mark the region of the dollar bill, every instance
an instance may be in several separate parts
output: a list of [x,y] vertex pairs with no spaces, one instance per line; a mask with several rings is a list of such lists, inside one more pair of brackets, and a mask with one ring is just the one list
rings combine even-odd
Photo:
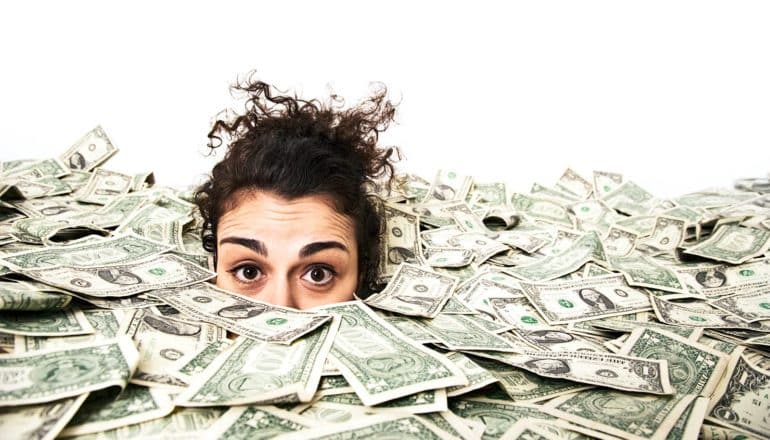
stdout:
[[554,279],[575,271],[589,261],[605,261],[607,258],[604,253],[601,241],[597,234],[592,231],[587,233],[566,250],[560,254],[543,258],[530,265],[524,266],[520,266],[504,270],[504,272],[527,281],[546,281]]
[[0,331],[9,334],[35,336],[53,336],[94,334],[94,329],[79,308],[70,307],[66,309],[43,311],[35,313],[18,313],[4,312],[0,313]]
[[396,328],[408,338],[413,341],[421,344],[437,342],[439,340],[422,325],[414,319],[407,317],[394,314],[385,314],[379,316],[388,323]]
[[473,180],[471,176],[461,174],[453,170],[439,170],[436,175],[425,197],[421,202],[424,204],[434,200],[438,201],[465,200],[473,184]]
[[552,420],[554,417],[541,411],[539,407],[531,404],[500,401],[493,402],[467,399],[460,398],[450,402],[450,410],[454,413],[463,418],[481,422],[485,427],[482,439],[498,439],[514,424],[521,419],[531,418],[541,420]]
[[131,379],[132,383],[148,386],[156,386],[170,388],[175,391],[188,385],[177,379],[170,373],[177,369],[178,361],[186,355],[197,352],[209,344],[224,339],[226,335],[225,330],[209,323],[192,323],[156,315],[145,309],[139,309],[133,311],[122,323],[119,333],[127,335],[131,337],[140,351],[138,364]]
[[120,321],[124,314],[120,311],[92,309],[87,309],[82,311],[83,316],[93,329],[92,333],[76,336],[68,335],[64,333],[57,333],[52,336],[32,336],[16,335],[15,340],[15,354],[31,351],[56,348],[61,349],[68,346],[75,346],[84,344],[95,341],[113,339],[119,335]]
[[139,423],[123,426],[98,433],[78,435],[68,438],[76,440],[112,440],[147,439],[152,440],[190,438],[201,438],[214,423],[227,409],[219,407],[209,408],[177,408],[169,415]]
[[580,197],[570,192],[566,192],[558,187],[552,187],[535,182],[530,189],[530,194],[534,195],[539,198],[550,199],[560,204],[567,204],[581,200]]
[[550,240],[537,235],[527,233],[514,230],[507,230],[505,231],[499,231],[496,240],[507,245],[520,249],[528,253],[533,253],[547,245],[550,244]]
[[417,416],[426,420],[447,433],[461,439],[479,440],[484,430],[484,425],[477,423],[473,423],[457,416],[450,411],[441,411],[439,412],[429,413]]
[[535,349],[554,352],[573,351],[602,352],[606,351],[600,345],[577,334],[567,331],[562,328],[554,326],[542,326],[542,327],[522,329],[522,328],[513,329],[505,337],[523,342]]
[[614,173],[606,171],[594,171],[593,175],[594,193],[597,197],[602,198],[616,189],[623,183],[623,175],[618,173]]
[[537,420],[534,421],[529,419],[520,419],[500,436],[500,440],[530,439],[537,440],[559,440],[563,438],[550,432],[545,428],[537,423]]
[[179,257],[169,254],[162,254],[150,259],[135,263],[97,268],[82,268],[70,266],[62,266],[54,268],[30,270],[24,272],[28,277],[56,287],[81,293],[94,297],[124,297],[156,289],[187,286],[213,278],[216,274]]
[[770,438],[770,423],[767,416],[770,412],[770,371],[760,369],[748,362],[741,350],[732,354],[727,368],[728,372],[719,385],[715,392],[706,417],[707,420],[743,433],[749,436],[756,436],[760,438]]
[[687,248],[684,252],[688,254],[725,262],[733,264],[740,264],[752,258],[766,253],[770,247],[770,231],[729,224],[720,226],[709,238],[693,246]]
[[478,390],[478,392],[464,395],[465,399],[484,402],[499,403],[505,403],[510,400],[519,403],[534,403],[548,400],[555,397],[591,388],[591,386],[564,379],[558,379],[541,376],[521,368],[515,367],[495,360],[478,357],[473,357],[473,361],[493,376],[496,380],[504,395],[497,396],[487,388]]
[[674,325],[720,329],[743,329],[770,332],[770,326],[760,321],[748,323],[734,314],[712,307],[707,303],[678,303],[653,296],[651,302],[657,318],[662,322],[669,325]]
[[354,388],[356,393],[365,405],[371,406],[421,391],[445,387],[468,384],[467,379],[459,368],[450,361],[437,353],[411,341],[395,328],[380,318],[360,302],[353,301],[316,308],[317,310],[340,315],[342,319],[339,331],[329,354],[345,378]]
[[770,260],[762,260],[754,263],[745,263],[737,266],[722,264],[697,265],[692,267],[682,268],[677,268],[677,272],[685,283],[709,299],[755,291],[761,291],[770,286]]
[[204,406],[282,403],[295,401],[306,402],[311,400],[318,386],[324,363],[339,328],[339,321],[334,319],[332,323],[289,345],[258,341],[242,337],[211,363],[189,388],[177,397],[176,404],[183,406]]
[[129,384],[123,392],[116,396],[108,394],[94,394],[82,405],[65,429],[61,432],[61,436],[73,436],[101,432],[127,425],[143,422],[163,417],[171,413],[174,407],[171,400],[166,392],[157,388],[150,388]]
[[647,254],[652,254],[669,251],[673,251],[681,245],[685,238],[687,225],[686,221],[681,219],[663,216],[658,216],[651,236],[641,241],[636,245],[636,249],[642,251]]
[[209,283],[199,283],[183,288],[156,290],[150,294],[180,311],[190,318],[211,323],[237,334],[258,340],[288,344],[321,326],[331,319],[331,314],[303,311],[268,304],[218,288]]
[[132,187],[133,179],[131,176],[97,167],[93,172],[89,180],[86,184],[79,192],[77,199],[80,202],[104,205],[112,201],[119,196],[127,193]]
[[589,199],[569,205],[569,210],[575,217],[576,221],[576,225],[580,230],[587,231],[592,230],[598,233],[603,234],[607,233],[613,223],[622,218],[613,210],[607,206],[600,200]]
[[475,254],[472,250],[461,248],[449,248],[427,247],[422,251],[420,259],[423,260],[425,265],[432,267],[462,267],[467,266],[475,259]]
[[84,171],[89,171],[104,162],[119,150],[112,143],[101,126],[97,126],[80,138],[64,153],[60,157],[61,161],[65,163],[69,169]]
[[162,301],[145,297],[141,294],[133,296],[119,298],[105,297],[101,298],[72,292],[68,292],[69,295],[82,300],[96,307],[107,309],[122,310],[140,308],[145,308],[164,304]]
[[574,223],[566,208],[557,202],[547,198],[533,197],[518,193],[513,193],[510,199],[510,205],[519,213],[534,219],[545,221],[558,225],[566,226],[570,228],[574,226]]
[[574,194],[582,199],[588,198],[593,192],[593,187],[592,183],[581,176],[571,168],[567,168],[555,185],[562,190]]
[[669,380],[668,362],[607,353],[587,352],[556,352],[526,351],[520,354],[494,354],[488,353],[478,354],[531,372],[540,376],[571,380],[576,382],[638,393],[664,394],[672,394],[674,390]]
[[22,271],[65,266],[85,268],[96,268],[114,265],[123,265],[142,260],[168,251],[172,247],[132,234],[127,234],[69,246],[49,247],[2,256],[0,263],[9,267],[16,271]]
[[487,299],[489,305],[493,311],[493,315],[499,320],[512,326],[518,329],[534,329],[547,328],[545,321],[538,311],[523,294],[521,296],[501,297],[491,297]]
[[373,406],[365,406],[358,396],[353,392],[334,394],[326,394],[313,400],[313,405],[321,405],[326,408],[332,408],[347,409],[351,408],[362,409],[365,413],[372,414],[394,413],[399,414],[422,414],[447,410],[447,398],[445,389],[437,389],[433,390],[422,391],[395,399]]
[[607,319],[600,319],[588,322],[594,327],[618,332],[629,333],[638,328],[649,328],[671,332],[683,337],[696,340],[702,335],[703,329],[698,328],[675,326],[667,325],[656,322],[617,319],[613,318]]
[[496,229],[509,229],[514,227],[519,222],[520,218],[519,213],[505,204],[505,198],[503,198],[499,205],[493,205],[483,218],[483,223],[490,228],[494,228],[499,237],[499,231]]
[[675,271],[645,256],[630,255],[625,257],[617,256],[613,256],[609,257],[610,266],[614,269],[623,273],[627,282],[630,286],[645,287],[661,290],[673,293],[687,293],[686,285]]
[[337,424],[332,424],[311,429],[300,431],[282,436],[282,440],[304,440],[310,438],[331,440],[336,439],[371,438],[381,433],[387,433],[392,436],[407,435],[420,439],[433,440],[456,439],[429,422],[412,415],[401,414],[378,414],[370,416],[362,417],[348,424],[341,425]]
[[436,273],[419,266],[402,262],[388,284],[382,291],[366,298],[365,303],[371,306],[405,315],[426,317],[433,318],[440,312],[453,293],[458,282],[457,278]]
[[654,196],[635,183],[631,181],[626,180],[611,192],[603,196],[603,200],[607,205],[616,210],[625,214],[634,216],[647,214],[656,202]]
[[195,378],[201,373],[226,349],[231,345],[231,340],[227,339],[221,339],[207,345],[198,351],[185,355],[178,360],[175,365],[178,369],[170,374],[186,383],[192,383]]
[[[194,205],[177,197],[172,194],[160,194],[154,199],[152,203],[145,203],[133,210],[128,218],[122,218],[116,232],[121,233],[131,231],[142,236],[144,231],[152,228],[152,225],[159,225],[170,224],[179,220],[189,218],[194,209]],[[105,211],[109,205],[105,205]]]
[[0,356],[0,377],[5,378],[0,384],[0,406],[14,406],[45,403],[115,386],[124,388],[136,365],[138,357],[136,348],[128,338],[118,338],[108,341],[101,341],[77,347],[70,347],[59,350],[42,350],[16,355]]
[[442,207],[442,210],[452,218],[460,229],[465,232],[472,232],[482,234],[492,238],[497,238],[499,234],[496,232],[491,230],[484,224],[483,219],[476,215],[465,202],[460,201]]
[[16,439],[51,440],[57,437],[62,430],[79,409],[89,394],[87,392],[77,396],[39,404],[0,408],[0,428],[5,438]]
[[715,307],[737,316],[747,322],[751,322],[765,320],[770,320],[770,291],[758,292],[743,294],[737,294],[710,301],[709,304]]
[[394,273],[399,265],[404,262],[416,264],[419,253],[419,225],[418,216],[391,204],[385,204],[382,209],[385,226],[385,233],[381,240],[378,283],[386,283]]
[[560,282],[538,283],[521,283],[522,291],[539,312],[542,317],[550,324],[562,324],[594,319],[602,317],[621,315],[651,309],[650,300],[646,293],[628,286],[624,281],[624,277],[618,273],[604,276]]
[[450,387],[446,390],[448,398],[468,393],[499,381],[496,377],[465,354],[457,352],[449,352],[446,357],[460,368],[468,380],[468,385]]
[[723,374],[727,365],[728,358],[722,353],[707,346],[669,332],[648,328],[639,328],[634,330],[624,344],[621,353],[644,358],[668,360],[670,371],[674,373],[684,368],[692,374],[684,376],[671,377],[671,382],[678,395],[692,395],[710,397]]
[[0,313],[7,311],[43,311],[60,310],[65,308],[70,304],[72,297],[59,291],[53,292],[42,291],[31,284],[21,281],[0,281]]
[[430,333],[442,344],[447,348],[454,351],[467,350],[486,350],[512,352],[516,349],[505,339],[489,331],[470,318],[464,315],[450,315],[440,314],[431,319],[422,319],[420,322],[425,328]]
[[259,406],[237,406],[229,408],[206,432],[206,438],[223,438],[237,440],[265,440],[274,438],[281,434],[309,429],[313,426],[312,419],[283,410],[274,406],[261,405]]

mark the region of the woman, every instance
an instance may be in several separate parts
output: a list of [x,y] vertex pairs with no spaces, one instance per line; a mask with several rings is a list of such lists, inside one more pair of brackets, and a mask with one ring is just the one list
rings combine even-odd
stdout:
[[303,309],[353,299],[354,292],[362,298],[374,290],[380,251],[381,220],[378,214],[379,198],[366,192],[367,185],[384,176],[388,189],[394,176],[392,153],[400,157],[398,147],[379,149],[376,145],[379,133],[387,128],[395,113],[395,107],[385,99],[385,88],[355,107],[345,110],[313,100],[308,101],[286,95],[273,95],[269,84],[249,79],[244,83],[236,83],[232,88],[248,93],[245,113],[216,122],[208,135],[211,151],[221,145],[224,136],[230,140],[224,158],[214,166],[209,179],[196,190],[195,199],[204,219],[203,240],[205,248],[214,253],[218,287],[273,304]]

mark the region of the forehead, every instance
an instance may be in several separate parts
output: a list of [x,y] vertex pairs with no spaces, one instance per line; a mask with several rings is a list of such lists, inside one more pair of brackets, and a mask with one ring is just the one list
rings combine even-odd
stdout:
[[320,195],[305,196],[292,199],[285,199],[270,191],[241,190],[231,196],[227,205],[228,209],[220,218],[217,229],[217,235],[220,239],[226,235],[236,234],[268,241],[272,238],[307,237],[314,237],[319,239],[335,237],[350,243],[354,240],[355,226],[351,218],[336,211],[328,197]]

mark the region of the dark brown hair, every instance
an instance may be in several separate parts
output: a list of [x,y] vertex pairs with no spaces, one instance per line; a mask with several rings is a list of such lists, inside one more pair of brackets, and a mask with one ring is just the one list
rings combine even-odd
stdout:
[[[244,82],[237,81],[230,89],[248,93],[245,113],[217,120],[208,134],[210,151],[223,145],[223,136],[230,139],[224,158],[214,166],[210,178],[196,190],[195,201],[204,220],[202,235],[204,249],[216,253],[216,226],[222,215],[233,208],[235,193],[242,190],[267,190],[289,200],[302,196],[317,195],[327,197],[336,211],[353,219],[358,249],[359,285],[356,293],[363,298],[375,290],[380,250],[382,223],[379,206],[381,199],[367,191],[368,186],[385,177],[386,189],[390,188],[394,175],[393,152],[401,159],[398,147],[377,148],[378,134],[386,129],[395,116],[395,106],[385,98],[388,89],[384,87],[354,107],[346,109],[337,108],[331,103],[327,106],[314,99],[309,101],[286,95],[273,95],[269,84],[251,79],[253,71]],[[334,93],[331,100],[342,102]]]

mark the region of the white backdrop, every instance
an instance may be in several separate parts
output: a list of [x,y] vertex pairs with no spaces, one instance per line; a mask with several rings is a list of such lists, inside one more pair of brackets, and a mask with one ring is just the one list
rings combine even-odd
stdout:
[[0,160],[56,156],[83,134],[100,123],[121,151],[107,163],[110,169],[127,172],[154,170],[159,184],[182,185],[197,183],[216,161],[203,155],[212,117],[226,107],[243,108],[227,89],[233,81],[254,68],[261,79],[306,98],[325,98],[331,88],[352,105],[368,95],[370,81],[385,82],[392,100],[399,102],[397,121],[381,138],[382,145],[399,145],[406,156],[398,168],[431,178],[438,168],[453,168],[483,181],[502,180],[523,192],[535,181],[551,185],[568,165],[587,176],[594,169],[620,172],[662,198],[713,186],[730,186],[735,178],[764,176],[770,169],[770,4],[763,1],[722,2],[704,1],[577,1],[432,3],[391,1],[383,2],[201,2],[4,2],[0,9]]

